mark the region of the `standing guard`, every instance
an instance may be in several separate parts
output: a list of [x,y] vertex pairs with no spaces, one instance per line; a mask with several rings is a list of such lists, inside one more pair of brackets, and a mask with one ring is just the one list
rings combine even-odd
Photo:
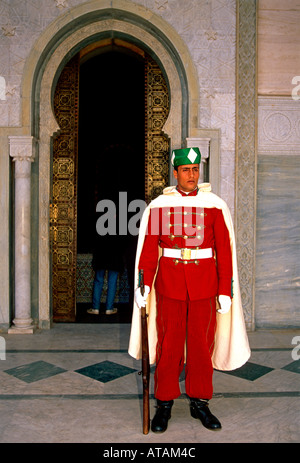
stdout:
[[[141,223],[136,260],[136,289],[129,349],[129,354],[136,358],[141,358],[141,342],[140,309],[147,301],[149,350],[150,363],[156,363],[154,379],[154,394],[157,401],[157,410],[151,424],[152,432],[164,432],[167,428],[174,400],[180,396],[179,377],[185,365],[185,390],[190,402],[190,412],[192,417],[200,420],[207,429],[216,430],[221,428],[221,422],[209,411],[208,402],[213,396],[213,368],[221,370],[233,370],[243,365],[251,355],[244,321],[238,280],[234,232],[230,212],[225,202],[211,191],[210,184],[198,184],[201,154],[198,148],[173,150],[172,159],[177,186],[166,188],[160,196],[151,202],[145,211]],[[138,273],[143,269],[145,289],[143,295],[138,284]]]

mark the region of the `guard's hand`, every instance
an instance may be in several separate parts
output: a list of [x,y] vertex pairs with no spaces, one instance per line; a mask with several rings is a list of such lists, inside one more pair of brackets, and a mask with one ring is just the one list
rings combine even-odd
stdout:
[[145,284],[144,291],[144,296],[142,296],[140,287],[138,287],[135,291],[135,301],[137,305],[139,308],[140,309],[146,305],[146,301],[150,291],[150,287],[146,285]]
[[231,305],[231,298],[228,296],[224,295],[220,295],[218,299],[219,301],[220,307],[221,308],[216,311],[221,314],[225,314],[229,312]]

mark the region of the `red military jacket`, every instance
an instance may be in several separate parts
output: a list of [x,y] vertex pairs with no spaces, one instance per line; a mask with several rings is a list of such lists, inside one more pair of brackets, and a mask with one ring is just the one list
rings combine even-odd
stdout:
[[[151,288],[156,273],[155,288],[157,293],[178,300],[186,300],[187,294],[192,301],[212,297],[218,295],[226,295],[231,297],[232,267],[232,259],[229,235],[221,210],[217,208],[188,207],[188,196],[181,192],[182,196],[187,196],[187,207],[164,207],[151,209],[148,223],[148,227],[139,262],[139,270],[144,269],[144,284]],[[203,249],[212,248],[213,257],[194,260],[186,260],[179,257],[160,257],[158,270],[159,247],[163,248],[180,249],[184,248],[197,249]],[[195,196],[199,190],[197,190],[189,194]]]

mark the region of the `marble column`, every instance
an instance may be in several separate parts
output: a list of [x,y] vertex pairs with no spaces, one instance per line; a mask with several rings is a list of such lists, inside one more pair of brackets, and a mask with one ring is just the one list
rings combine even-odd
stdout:
[[31,316],[31,213],[31,164],[34,160],[34,139],[30,136],[9,136],[10,150],[10,154],[14,163],[15,183],[14,188],[15,192],[14,203],[15,216],[14,217],[14,246],[15,264],[14,268],[15,306],[13,325],[7,332],[18,334],[33,333],[34,329]]

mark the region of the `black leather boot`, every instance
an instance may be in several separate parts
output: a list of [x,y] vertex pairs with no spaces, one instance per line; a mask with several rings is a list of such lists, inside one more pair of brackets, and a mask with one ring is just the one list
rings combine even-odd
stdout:
[[193,398],[189,398],[190,402],[190,411],[192,417],[200,420],[204,427],[211,430],[221,430],[221,424],[219,420],[211,413],[208,407],[208,400],[205,400]]
[[151,423],[151,429],[152,431],[157,433],[161,433],[165,432],[168,426],[168,421],[171,417],[171,409],[173,405],[174,401],[173,400],[169,401],[163,401],[157,400],[157,410],[155,415]]

